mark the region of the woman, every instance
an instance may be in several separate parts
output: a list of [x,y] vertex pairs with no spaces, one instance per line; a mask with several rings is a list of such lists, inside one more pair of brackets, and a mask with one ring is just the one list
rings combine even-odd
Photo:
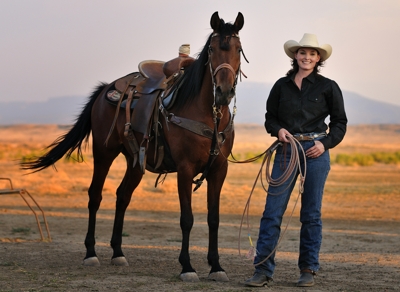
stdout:
[[[282,78],[277,81],[271,90],[267,103],[267,111],[265,115],[265,127],[268,133],[278,138],[284,144],[277,149],[271,176],[275,178],[280,177],[291,154],[288,136],[298,139],[306,154],[306,161],[301,160],[302,169],[306,166],[306,176],[301,202],[300,220],[301,224],[298,266],[301,274],[296,286],[305,287],[314,286],[314,277],[319,268],[319,254],[322,238],[321,203],[325,183],[330,167],[329,149],[334,147],[342,141],[346,131],[347,119],[341,90],[335,82],[318,74],[320,68],[331,55],[332,49],[330,45],[319,46],[316,35],[306,33],[299,42],[291,40],[284,44],[285,53],[292,59],[292,69]],[[257,243],[257,253],[254,260],[255,270],[254,276],[245,281],[246,286],[263,286],[272,280],[275,267],[275,255],[273,251],[277,244],[283,215],[285,211],[296,180],[288,179],[284,185],[275,187],[269,186],[265,208],[260,223],[259,237]],[[325,118],[330,117],[329,129],[325,122]]]

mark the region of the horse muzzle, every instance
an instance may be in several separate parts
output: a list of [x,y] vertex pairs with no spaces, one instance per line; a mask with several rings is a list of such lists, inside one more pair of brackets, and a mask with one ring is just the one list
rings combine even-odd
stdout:
[[236,89],[232,85],[228,85],[224,86],[218,85],[220,86],[216,86],[215,91],[215,103],[218,105],[224,106],[229,105],[232,99],[235,95],[236,93]]

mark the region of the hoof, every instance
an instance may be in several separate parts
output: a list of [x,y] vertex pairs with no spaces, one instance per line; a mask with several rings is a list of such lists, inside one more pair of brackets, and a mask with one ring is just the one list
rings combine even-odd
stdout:
[[208,277],[209,280],[211,280],[219,282],[228,282],[229,280],[229,279],[224,271],[217,271],[219,272],[210,273]]
[[119,257],[118,257],[111,259],[111,264],[117,266],[129,266],[129,265],[125,257],[123,256]]
[[86,266],[100,266],[100,263],[97,257],[89,257],[91,258],[87,258],[83,260],[83,265]]
[[180,274],[180,279],[185,282],[198,282],[200,281],[198,277],[197,273],[193,272],[190,272],[186,273]]

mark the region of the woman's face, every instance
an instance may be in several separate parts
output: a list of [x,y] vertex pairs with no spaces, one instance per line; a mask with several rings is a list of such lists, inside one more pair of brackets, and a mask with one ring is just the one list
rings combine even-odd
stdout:
[[296,59],[299,66],[300,70],[308,71],[312,71],[316,65],[320,60],[320,56],[317,50],[312,48],[300,48],[295,54],[295,59]]

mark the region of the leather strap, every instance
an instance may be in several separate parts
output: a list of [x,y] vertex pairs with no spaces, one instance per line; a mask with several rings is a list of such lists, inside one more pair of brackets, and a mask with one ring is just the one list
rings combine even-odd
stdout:
[[131,117],[130,116],[131,109],[130,108],[132,100],[134,90],[132,87],[129,92],[128,97],[126,103],[126,116],[125,133],[127,130],[127,126],[131,127],[130,126],[131,124],[130,121]]
[[129,93],[126,104],[126,121],[125,126],[124,135],[127,140],[131,150],[133,154],[133,159],[134,159],[132,167],[135,167],[136,164],[138,159],[138,155],[139,147],[135,137],[133,133],[130,121],[130,106],[133,98],[133,94],[134,90],[132,87]]
[[294,138],[299,141],[312,141],[317,138],[324,137],[325,137],[328,135],[324,132],[320,133],[307,133],[301,134],[303,133],[295,134],[293,136]]
[[193,181],[193,184],[195,184],[195,189],[194,187],[193,192],[195,192],[202,184],[204,180],[207,176],[210,169],[214,161],[217,157],[219,155],[219,151],[216,148],[218,137],[218,129],[220,121],[220,117],[216,117],[215,121],[215,125],[212,140],[211,147],[209,155],[209,158],[204,171],[199,179]]
[[124,94],[127,92],[131,82],[136,78],[137,78],[135,74],[128,83],[119,100],[118,105],[117,105],[115,114],[113,122],[111,126],[107,137],[105,141],[105,145],[107,145],[109,139],[114,128],[119,114],[119,110],[123,99]]
[[[205,124],[204,123],[181,117],[175,116],[174,114],[170,114],[169,117],[168,121],[174,124],[190,131],[201,136],[211,139],[213,139],[213,134],[214,132],[212,128]],[[233,123],[231,119],[227,126],[223,131],[223,132],[218,133],[218,141],[219,143],[223,142],[224,138],[222,134],[226,132],[231,132]]]

